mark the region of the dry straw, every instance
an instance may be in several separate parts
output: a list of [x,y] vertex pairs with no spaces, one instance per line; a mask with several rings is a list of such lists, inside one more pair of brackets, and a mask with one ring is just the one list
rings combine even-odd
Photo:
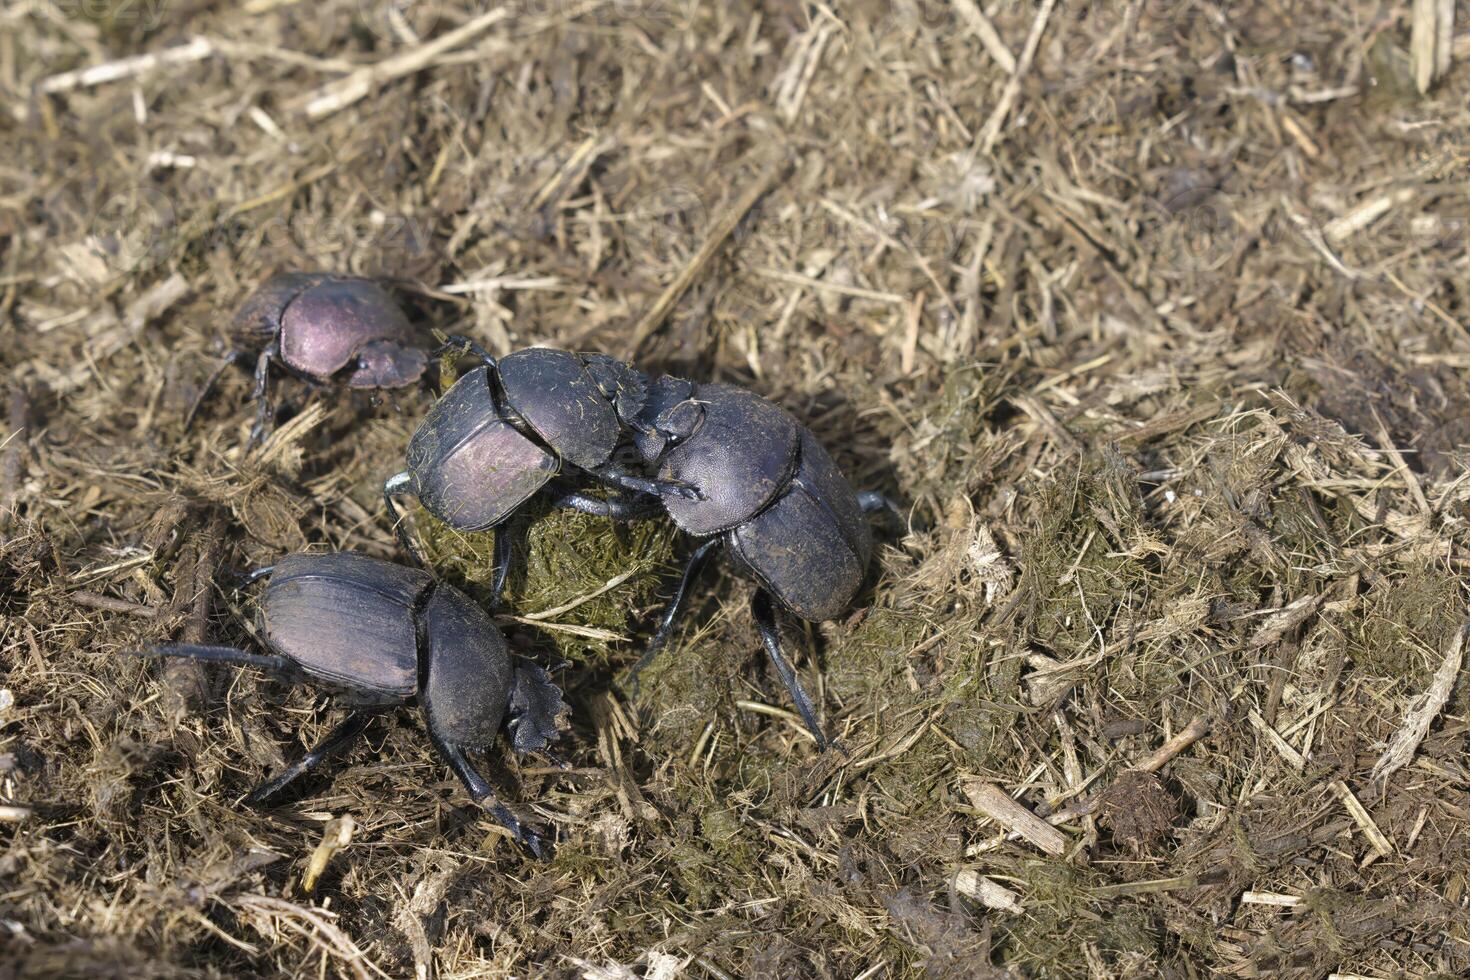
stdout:
[[[25,976],[842,976],[1470,976],[1464,644],[1470,562],[1470,251],[1468,28],[1452,3],[907,2],[830,4],[548,0],[460,6],[259,0],[196,6],[15,3],[0,12],[0,359],[7,370],[0,463],[0,887],[5,965]],[[621,689],[682,550],[666,521],[612,522],[532,505],[517,524],[505,627],[520,654],[557,664],[575,711],[561,760],[525,759],[496,787],[564,836],[555,863],[533,868],[463,796],[404,714],[274,812],[248,812],[239,798],[339,720],[304,691],[230,668],[170,675],[119,653],[167,639],[254,645],[251,601],[230,576],[302,547],[395,554],[378,493],[431,396],[417,391],[358,396],[279,378],[280,427],[247,454],[249,376],[229,373],[188,434],[180,418],[213,366],[233,307],[272,272],[321,268],[385,278],[425,329],[472,335],[496,354],[531,343],[638,355],[645,367],[755,387],[806,421],[856,485],[897,495],[909,521],[876,532],[871,585],[839,620],[787,630],[803,679],[842,749],[818,756],[763,662],[744,578],[712,571],[695,595],[700,610],[631,693]],[[491,576],[491,540],[416,516],[438,572],[483,599]]]

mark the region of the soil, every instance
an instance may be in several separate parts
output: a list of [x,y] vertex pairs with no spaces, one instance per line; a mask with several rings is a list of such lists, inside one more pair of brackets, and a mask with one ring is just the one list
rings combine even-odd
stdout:
[[[1454,64],[1421,96],[1412,67],[1412,5],[1372,3],[735,2],[536,0],[496,7],[362,1],[57,2],[0,10],[0,321],[6,424],[0,467],[0,977],[1292,977],[1450,977],[1470,974],[1470,694],[1462,675],[1470,537],[1469,5],[1460,0]],[[818,754],[761,651],[747,581],[724,566],[700,580],[687,621],[632,694],[626,683],[689,544],[663,520],[626,524],[532,505],[511,524],[516,558],[503,625],[516,652],[554,666],[572,709],[558,758],[489,753],[503,797],[561,839],[552,863],[533,862],[462,792],[409,710],[396,713],[277,808],[249,810],[243,796],[341,720],[329,698],[246,670],[123,656],[162,641],[254,646],[252,596],[232,575],[301,548],[401,557],[379,494],[433,395],[418,389],[368,395],[277,376],[278,428],[250,450],[249,372],[228,371],[187,432],[183,416],[223,354],[229,316],[271,274],[300,269],[380,277],[423,331],[470,335],[495,354],[537,343],[632,357],[649,370],[744,385],[783,405],[817,433],[854,485],[901,501],[905,527],[882,528],[865,591],[841,619],[788,626],[786,640],[841,749]],[[484,599],[492,538],[455,534],[418,511],[414,523],[438,572]],[[996,785],[1042,827],[970,791]]]

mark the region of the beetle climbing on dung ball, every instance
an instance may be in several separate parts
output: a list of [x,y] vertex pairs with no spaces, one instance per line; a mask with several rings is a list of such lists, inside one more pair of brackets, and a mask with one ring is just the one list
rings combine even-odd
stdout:
[[[392,497],[412,492],[433,516],[459,530],[481,530],[498,525],[557,474],[562,462],[634,496],[603,499],[574,491],[558,496],[557,503],[627,521],[662,509],[681,530],[698,540],[648,649],[630,674],[630,684],[668,641],[700,570],[720,545],[736,567],[758,581],[752,607],[763,646],[820,748],[830,744],[783,648],[779,627],[782,610],[810,622],[834,619],[855,600],[873,551],[866,515],[883,509],[898,515],[898,507],[880,493],[855,493],[817,438],[783,408],[746,389],[730,384],[700,384],[669,376],[653,380],[633,366],[605,355],[529,347],[496,360],[468,340],[450,339],[474,351],[485,364],[462,377],[429,412],[411,439],[405,470],[387,479],[384,497],[405,550],[417,557]],[[616,448],[629,443],[654,477],[611,466]],[[497,535],[492,595],[499,600],[510,552],[503,534]]]
[[[410,493],[438,520],[461,532],[484,531],[501,526],[523,503],[559,478],[552,504],[623,521],[658,514],[661,498],[693,499],[698,491],[677,481],[650,478],[618,464],[614,455],[623,435],[619,404],[611,399],[598,357],[549,348],[527,348],[496,359],[466,337],[450,337],[439,352],[461,347],[475,354],[482,363],[459,378],[431,408],[410,439],[403,470],[387,479],[382,489],[386,507],[404,551],[422,565],[394,499]],[[507,534],[496,533],[491,603],[501,602],[512,544]],[[601,498],[564,483],[569,479],[598,484],[614,492]]]
[[648,388],[642,409],[628,420],[635,443],[646,461],[657,468],[659,479],[693,486],[696,497],[660,496],[665,510],[681,530],[698,541],[645,653],[629,674],[629,684],[636,689],[638,673],[656,657],[674,630],[692,585],[715,550],[721,548],[734,567],[757,581],[751,608],[763,647],[820,749],[831,746],[813,706],[783,651],[780,628],[782,611],[813,623],[836,618],[855,600],[865,578],[873,547],[867,515],[881,511],[902,518],[897,505],[879,492],[855,492],[814,434],[778,405],[742,387],[719,383],[701,384],[666,376],[649,385],[633,368],[621,364],[634,388]]

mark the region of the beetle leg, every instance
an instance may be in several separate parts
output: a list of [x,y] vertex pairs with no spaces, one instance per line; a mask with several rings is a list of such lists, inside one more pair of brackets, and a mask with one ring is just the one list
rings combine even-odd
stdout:
[[862,491],[857,493],[858,502],[863,513],[868,514],[883,512],[891,518],[900,527],[905,529],[908,525],[908,521],[903,510],[896,501],[876,491]]
[[825,751],[831,744],[824,733],[816,717],[816,713],[792,666],[782,653],[779,627],[774,606],[768,593],[763,589],[757,589],[752,605],[758,630],[764,647],[773,664],[792,697],[807,727],[814,737],[820,750]]
[[255,373],[255,385],[251,396],[257,403],[256,419],[247,444],[247,449],[254,447],[261,441],[273,418],[274,414],[268,398],[268,385],[270,361],[279,354],[278,344],[273,343],[265,348],[258,357]]
[[462,354],[466,352],[475,354],[487,367],[493,368],[497,365],[495,358],[486,351],[482,346],[472,339],[462,335],[448,335],[445,341],[432,354],[432,358],[438,359],[451,352],[457,351]]
[[206,380],[186,412],[183,423],[183,430],[186,434],[190,429],[204,401],[211,393],[221,377],[230,367],[237,364],[248,356],[247,352],[235,350],[226,354],[220,363]]
[[686,483],[645,477],[619,468],[610,464],[588,471],[602,483],[621,489],[651,494],[655,496],[674,496],[692,500],[702,499],[702,494],[694,487]]
[[274,565],[268,565],[259,567],[248,572],[238,574],[236,577],[236,588],[244,588],[249,586],[272,573],[274,569]]
[[569,491],[553,498],[551,502],[554,507],[572,509],[595,516],[605,517],[617,521],[632,521],[654,516],[660,511],[661,505],[656,499],[645,497],[617,495],[602,498],[579,491]]
[[492,556],[493,571],[490,595],[490,609],[498,609],[503,603],[504,593],[512,557],[513,543],[509,528],[503,525],[494,529],[494,539]]
[[186,644],[173,644],[153,647],[142,651],[134,651],[133,655],[152,657],[170,657],[222,663],[251,667],[275,673],[289,673],[293,663],[284,656],[255,654],[233,647]]
[[252,807],[258,807],[329,757],[345,748],[358,738],[380,711],[372,710],[356,710],[330,732],[324,740],[272,778],[261,783],[244,800],[245,804]]
[[627,685],[630,694],[636,696],[638,689],[638,676],[644,668],[648,666],[666,643],[673,630],[692,585],[706,562],[711,552],[721,539],[717,537],[710,539],[699,546],[690,557],[674,595],[666,607],[659,625],[646,651],[637,663],[629,670]]
[[385,504],[391,519],[394,532],[404,552],[421,567],[427,567],[425,560],[411,540],[404,519],[394,500],[395,495],[411,492],[411,475],[407,470],[390,476],[385,482],[382,491]]
[[573,764],[564,758],[559,754],[547,748],[539,750],[541,755],[545,757],[552,766],[563,771],[569,771],[574,768]]
[[518,819],[499,803],[493,790],[486,779],[477,771],[466,756],[463,749],[444,740],[431,730],[430,737],[437,751],[465,786],[474,801],[511,832],[514,838],[541,860],[548,860],[550,856],[550,845],[533,831],[522,825]]

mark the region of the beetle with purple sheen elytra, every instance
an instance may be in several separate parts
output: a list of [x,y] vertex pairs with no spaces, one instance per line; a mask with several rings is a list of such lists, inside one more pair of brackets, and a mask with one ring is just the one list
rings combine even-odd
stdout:
[[[820,747],[829,745],[811,703],[781,649],[778,609],[814,622],[835,618],[853,601],[864,580],[873,545],[865,514],[898,508],[878,493],[855,493],[814,435],[781,407],[743,388],[664,377],[653,382],[635,367],[607,356],[544,348],[521,349],[497,361],[470,341],[450,338],[475,352],[485,364],[462,377],[432,408],[411,438],[405,470],[385,482],[384,498],[406,552],[417,557],[392,497],[412,492],[435,518],[461,531],[495,528],[552,478],[564,462],[606,484],[638,492],[633,498],[600,498],[564,493],[557,503],[620,520],[664,510],[684,532],[704,540],[694,550],[646,654],[632,670],[629,686],[670,636],[691,585],[716,546],[722,544],[735,565],[760,583],[752,606],[764,648]],[[612,466],[610,460],[626,436],[656,478]],[[510,554],[508,534],[496,534],[492,601],[499,602]]]
[[[440,351],[457,346],[473,352],[483,363],[460,377],[431,408],[410,439],[403,471],[388,478],[383,487],[384,500],[405,552],[423,564],[421,555],[410,539],[394,497],[412,493],[434,517],[459,531],[474,532],[499,527],[526,501],[564,473],[620,491],[605,498],[560,486],[552,504],[623,521],[658,514],[660,497],[693,497],[696,491],[677,481],[652,479],[621,465],[614,455],[623,434],[620,420],[589,368],[592,358],[553,348],[525,348],[497,360],[467,338],[451,337]],[[510,548],[509,534],[496,533],[491,602],[498,603],[503,592]]]
[[[855,492],[814,434],[781,407],[739,385],[696,383],[667,376],[642,385],[647,392],[639,410],[625,419],[637,448],[661,480],[694,487],[697,496],[661,497],[664,508],[681,530],[702,542],[695,548],[646,652],[630,672],[627,684],[636,691],[638,673],[657,655],[672,633],[689,590],[714,549],[721,545],[732,565],[757,581],[752,608],[762,645],[821,750],[831,744],[818,721],[815,710],[781,648],[780,612],[815,622],[836,618],[852,603],[864,582],[873,546],[866,516],[882,510],[901,518],[897,505],[879,492]],[[633,368],[620,364],[620,371],[637,375]]]
[[210,376],[186,414],[184,425],[187,431],[203,401],[230,365],[253,359],[257,413],[248,444],[254,446],[264,435],[274,414],[266,392],[272,363],[305,380],[357,389],[390,389],[410,386],[429,375],[430,338],[414,328],[393,298],[372,279],[323,273],[289,273],[274,276],[248,297],[231,322],[230,340],[238,346]]

